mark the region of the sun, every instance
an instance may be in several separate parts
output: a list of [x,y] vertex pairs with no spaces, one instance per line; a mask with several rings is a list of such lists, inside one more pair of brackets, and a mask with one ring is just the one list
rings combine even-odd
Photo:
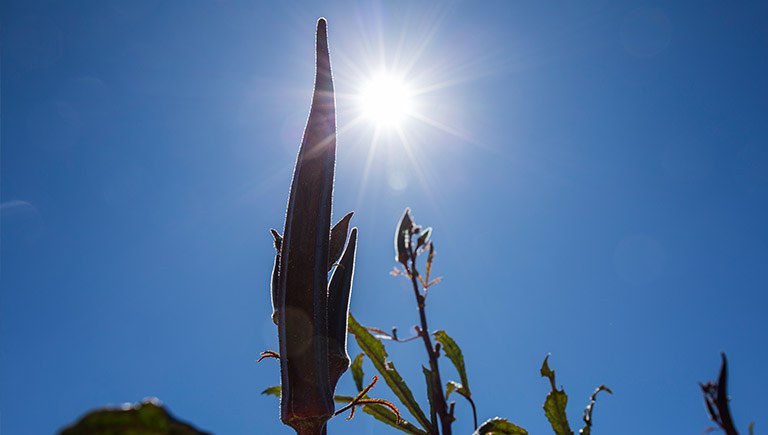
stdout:
[[381,74],[373,77],[362,85],[359,94],[359,105],[363,116],[378,126],[389,127],[398,127],[413,114],[413,92],[405,81],[399,76],[388,74]]

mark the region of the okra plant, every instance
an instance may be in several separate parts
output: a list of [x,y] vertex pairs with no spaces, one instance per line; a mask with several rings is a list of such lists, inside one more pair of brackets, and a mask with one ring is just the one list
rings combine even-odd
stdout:
[[[526,435],[528,431],[504,418],[494,417],[479,424],[463,354],[458,344],[443,330],[429,331],[426,306],[429,289],[442,280],[431,275],[436,252],[431,229],[417,226],[407,208],[396,228],[394,243],[396,267],[392,274],[410,281],[419,315],[414,337],[399,338],[395,328],[390,332],[362,325],[349,312],[357,239],[357,228],[348,229],[353,213],[346,214],[331,228],[331,213],[336,147],[335,101],[327,34],[327,21],[321,18],[317,23],[315,86],[309,115],[297,159],[290,190],[283,234],[271,229],[276,252],[271,282],[272,318],[278,329],[279,351],[263,351],[259,360],[274,358],[280,361],[281,385],[265,389],[262,394],[280,396],[280,419],[299,435],[324,435],[328,419],[349,411],[350,419],[358,408],[387,425],[412,435],[451,435],[456,401],[449,401],[454,393],[464,398],[473,411],[474,435],[493,434]],[[132,434],[203,435],[207,433],[176,419],[156,399],[131,406],[93,411],[60,433],[65,435],[110,434],[125,435]],[[422,342],[428,365],[422,367],[428,411],[423,409],[387,354],[384,343],[403,343]],[[727,362],[723,353],[719,380],[701,385],[710,419],[728,435],[737,435],[727,396]],[[568,397],[563,389],[558,389],[555,376],[546,356],[539,373],[550,382],[551,390],[544,400],[544,413],[556,435],[574,435],[565,411]],[[399,405],[372,397],[378,375],[365,385],[363,366],[365,358],[370,362],[399,401]],[[602,384],[592,394],[583,413],[580,435],[590,435],[592,428],[592,416],[597,394],[612,391]],[[350,367],[357,391],[355,396],[334,394],[339,379]],[[446,381],[440,366],[445,356],[454,368],[459,380]],[[347,352],[347,333],[352,333],[361,351],[351,362]],[[411,417],[404,417],[399,409],[406,409]],[[334,402],[345,404],[335,411]]]
[[[358,405],[379,420],[410,434],[451,435],[455,402],[448,403],[449,396],[454,392],[464,397],[472,407],[476,433],[527,434],[526,430],[503,419],[493,418],[478,426],[475,406],[470,390],[461,349],[445,331],[429,332],[426,313],[427,290],[441,280],[430,278],[435,252],[430,228],[424,229],[415,224],[406,208],[395,235],[395,258],[401,267],[393,273],[407,278],[412,285],[419,313],[419,323],[414,340],[421,339],[426,351],[429,369],[423,366],[430,412],[425,413],[387,355],[382,340],[407,341],[398,339],[395,330],[390,335],[380,329],[363,327],[348,311],[353,275],[357,231],[354,227],[344,250],[351,213],[345,216],[331,229],[331,210],[336,148],[335,103],[327,34],[327,22],[322,18],[317,22],[315,86],[310,112],[297,159],[290,191],[283,235],[271,229],[276,251],[271,283],[272,317],[278,328],[280,352],[264,351],[261,357],[280,359],[281,386],[269,388],[263,392],[280,396],[280,416],[283,423],[292,427],[298,435],[326,434],[326,423],[331,417],[349,409],[352,414]],[[541,375],[549,378],[553,389],[545,403],[546,414],[557,434],[572,434],[565,416],[566,394],[554,386],[554,371],[549,369],[545,358]],[[370,385],[364,388],[362,364],[364,356],[368,357],[387,384],[414,419],[414,423],[403,419],[397,407],[386,400],[371,398],[368,394],[379,377],[374,377]],[[345,344],[348,329],[364,352],[355,358],[352,369],[358,393],[355,397],[333,395],[339,378],[351,366]],[[456,368],[461,382],[451,381],[443,386],[439,360],[443,352]],[[600,391],[611,391],[601,385],[593,395],[584,417],[585,426],[580,433],[589,433],[594,396]],[[419,273],[418,258],[427,252],[424,274]],[[348,405],[334,412],[334,400]],[[338,261],[329,284],[327,275]]]

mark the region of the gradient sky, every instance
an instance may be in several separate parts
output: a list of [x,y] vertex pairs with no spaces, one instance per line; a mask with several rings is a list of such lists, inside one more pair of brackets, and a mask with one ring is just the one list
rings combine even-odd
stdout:
[[[734,417],[743,431],[754,420],[757,433],[768,433],[768,345],[768,3],[760,2],[581,1],[577,2],[453,1],[310,2],[194,1],[4,1],[2,5],[2,205],[0,340],[0,434],[51,434],[91,408],[159,396],[174,414],[216,434],[291,434],[278,420],[278,400],[258,393],[280,380],[276,361],[255,362],[261,350],[278,348],[267,289],[274,255],[269,227],[282,228],[291,175],[312,92],[315,19],[327,16],[337,96],[339,135],[334,220],[353,209],[360,234],[351,309],[361,323],[407,333],[418,319],[408,283],[388,275],[394,264],[392,234],[403,209],[411,206],[417,223],[433,227],[437,254],[434,272],[444,277],[427,299],[431,329],[446,329],[463,348],[480,420],[502,415],[536,434],[551,433],[541,407],[549,385],[537,372],[546,354],[570,397],[568,410],[575,428],[592,389],[606,383],[616,394],[598,398],[594,429],[597,434],[699,434],[709,426],[697,382],[716,378],[721,350],[729,355]],[[395,130],[358,117],[361,84],[382,71],[400,73],[416,92],[413,115]],[[390,355],[424,405],[424,349],[416,342],[387,345]],[[338,417],[330,423],[330,434],[397,434],[361,412],[350,422]],[[472,432],[470,408],[458,397],[455,433]],[[351,394],[355,386],[346,374],[337,392]],[[441,365],[444,379],[459,379],[446,359]],[[382,382],[371,394],[392,398]]]

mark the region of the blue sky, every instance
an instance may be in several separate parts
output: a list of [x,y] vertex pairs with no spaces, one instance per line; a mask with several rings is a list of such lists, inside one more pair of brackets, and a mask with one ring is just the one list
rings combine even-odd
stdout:
[[[360,229],[352,311],[363,324],[407,332],[418,321],[412,294],[403,280],[391,277],[393,228],[405,207],[411,206],[417,223],[431,226],[438,253],[434,271],[445,280],[429,292],[430,327],[446,330],[462,345],[480,420],[503,415],[535,434],[550,433],[541,407],[549,385],[537,372],[546,354],[570,397],[569,411],[575,427],[590,392],[602,382],[616,393],[598,400],[595,431],[602,434],[701,433],[708,425],[697,382],[715,378],[721,350],[729,355],[734,416],[742,429],[755,420],[757,434],[766,431],[768,269],[768,33],[765,3],[613,1],[555,2],[412,2],[82,1],[4,1],[2,7],[2,173],[0,301],[0,431],[3,435],[50,434],[91,408],[157,396],[177,415],[217,434],[292,433],[278,421],[278,401],[258,392],[280,381],[275,361],[255,362],[261,350],[278,348],[267,289],[274,254],[268,229],[282,227],[291,174],[312,92],[314,20],[327,16],[337,97],[339,135],[334,217],[355,209],[354,225]],[[383,71],[399,74],[414,91],[412,115],[394,129],[358,116],[362,83]],[[424,351],[417,343],[388,345],[389,354],[422,399]],[[330,422],[330,434],[395,433],[360,413],[350,423],[338,418]],[[455,433],[471,433],[469,406],[459,401]],[[337,392],[353,393],[351,377],[346,375]],[[443,378],[458,378],[445,360]],[[391,398],[382,382],[373,394]]]

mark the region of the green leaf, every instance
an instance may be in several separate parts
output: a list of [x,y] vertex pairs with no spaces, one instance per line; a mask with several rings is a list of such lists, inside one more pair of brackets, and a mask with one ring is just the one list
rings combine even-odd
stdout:
[[273,386],[267,388],[260,393],[263,395],[270,395],[275,396],[279,398],[282,394],[282,390],[281,386]]
[[563,390],[553,390],[547,395],[544,406],[545,413],[553,429],[557,435],[574,435],[569,425],[565,411],[567,404],[567,396]]
[[583,419],[585,426],[579,431],[580,435],[591,435],[592,418],[592,414],[594,406],[596,402],[596,398],[598,393],[602,391],[605,391],[610,394],[613,394],[611,390],[607,387],[601,384],[592,394],[590,397],[590,401],[585,409]]
[[548,363],[548,359],[549,355],[548,355],[543,362],[542,366],[540,370],[540,373],[542,377],[547,377],[550,381],[552,385],[553,388],[555,388],[555,382],[554,384],[555,376],[555,372],[549,368]]
[[353,334],[359,346],[372,362],[374,366],[384,379],[387,384],[401,402],[417,420],[422,427],[428,431],[431,431],[431,424],[415,399],[410,389],[395,368],[393,363],[387,360],[388,355],[383,344],[367,331],[366,328],[359,324],[350,313],[349,318],[349,332]]
[[407,268],[408,267],[407,263],[410,257],[410,244],[413,228],[414,227],[413,222],[410,217],[410,209],[407,207],[400,221],[395,237],[395,241],[396,261],[397,261]]
[[754,422],[751,422],[748,427],[748,434],[750,435],[754,435]]
[[555,372],[548,367],[548,355],[544,361],[540,370],[541,376],[549,379],[551,386],[551,391],[547,396],[545,400],[544,407],[545,414],[551,425],[554,431],[558,435],[573,435],[573,431],[571,430],[566,416],[567,396],[563,390],[558,390],[555,383]]
[[[428,435],[428,434],[409,422],[402,419],[398,421],[397,417],[390,409],[385,406],[374,404],[361,405],[364,412],[385,423],[391,426],[413,435]],[[273,386],[264,390],[261,394],[270,395],[279,397],[281,393],[281,386]],[[348,404],[355,398],[351,396],[339,395],[334,395],[334,401],[338,403]]]
[[454,381],[449,381],[446,386],[446,391],[445,396],[446,400],[449,398],[450,394],[462,387],[461,384],[458,383]]
[[432,371],[423,366],[422,367],[423,373],[425,377],[427,389],[427,394],[430,410],[430,416],[432,427],[437,427],[437,419],[435,407],[435,399],[434,397],[436,390],[439,391],[439,386],[437,385],[435,377]]
[[[413,424],[403,419],[398,420],[397,416],[388,408],[386,406],[375,404],[366,404],[362,406],[362,410],[366,413],[372,416],[378,420],[390,426],[398,429],[404,432],[415,435],[428,435],[428,433],[420,429]],[[354,398],[350,396],[336,395],[333,400],[339,403],[350,403]]]
[[442,344],[443,351],[453,364],[459,374],[461,381],[461,386],[463,390],[461,394],[468,398],[471,397],[471,392],[469,388],[463,354],[461,350],[454,340],[443,330],[440,330],[433,333],[436,340]]
[[118,408],[106,408],[93,411],[84,416],[75,424],[61,431],[59,435],[93,435],[98,434],[121,435],[139,435],[146,434],[171,435],[210,435],[209,433],[200,431],[188,424],[175,419],[156,399],[150,399],[130,406]]
[[362,366],[364,357],[364,353],[359,353],[354,359],[350,366],[350,369],[352,373],[355,384],[358,391],[362,391],[364,387],[363,386],[363,382],[364,374]]
[[472,435],[527,435],[528,431],[504,419],[496,417],[483,422]]
[[455,392],[463,396],[468,399],[471,397],[460,383],[453,381],[449,381],[446,386],[446,401],[451,393]]

